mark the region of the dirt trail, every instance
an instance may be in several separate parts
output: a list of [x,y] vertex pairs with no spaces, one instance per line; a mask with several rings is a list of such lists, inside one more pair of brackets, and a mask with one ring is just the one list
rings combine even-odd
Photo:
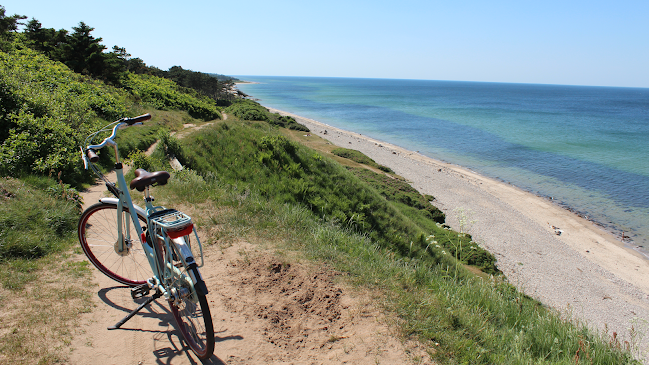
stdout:
[[[431,364],[428,355],[413,342],[402,343],[393,333],[384,317],[366,296],[358,295],[335,281],[336,273],[327,269],[278,259],[272,252],[246,242],[238,242],[227,247],[205,242],[205,265],[201,271],[210,292],[207,297],[212,312],[216,341],[214,356],[203,363],[208,364],[409,364]],[[90,313],[84,314],[71,347],[70,364],[196,364],[201,363],[185,345],[166,304],[162,298],[150,304],[118,330],[106,330],[144,301],[131,299],[129,289],[111,280],[93,268],[96,295],[93,299],[95,306]],[[82,194],[87,206],[95,203],[104,193],[104,185],[97,185]]]

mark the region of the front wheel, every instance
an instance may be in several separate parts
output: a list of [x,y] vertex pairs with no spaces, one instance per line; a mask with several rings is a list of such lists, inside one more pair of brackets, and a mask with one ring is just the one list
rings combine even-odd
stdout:
[[[78,227],[78,233],[81,246],[89,261],[103,273],[112,279],[120,283],[131,286],[144,284],[146,280],[153,276],[145,251],[142,249],[139,236],[134,226],[128,208],[123,208],[121,212],[122,218],[122,245],[118,240],[117,206],[113,204],[97,203],[88,208],[81,216]],[[146,229],[146,218],[138,214],[141,226]]]

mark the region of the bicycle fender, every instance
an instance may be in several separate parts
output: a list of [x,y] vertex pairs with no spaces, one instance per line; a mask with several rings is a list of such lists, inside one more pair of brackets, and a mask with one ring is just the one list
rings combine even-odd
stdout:
[[182,259],[188,267],[192,265],[196,265],[193,257],[193,253],[186,243],[183,237],[179,237],[171,240],[178,249],[179,252],[182,257]]
[[183,237],[172,239],[173,244],[177,247],[183,260],[187,266],[188,271],[192,280],[195,289],[204,294],[208,294],[207,286],[206,286],[198,269],[191,250],[186,243]]
[[[118,205],[119,200],[116,198],[110,197],[106,197],[104,198],[100,198],[100,202],[105,203],[107,204]],[[143,216],[141,217],[146,217],[146,211],[142,208],[134,204],[134,208],[137,214]]]

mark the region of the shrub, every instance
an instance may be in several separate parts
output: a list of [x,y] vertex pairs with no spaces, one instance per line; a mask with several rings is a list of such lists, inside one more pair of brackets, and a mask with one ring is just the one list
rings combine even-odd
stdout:
[[61,64],[50,60],[39,53],[26,49],[0,54],[0,126],[0,174],[18,176],[31,173],[48,174],[51,170],[62,171],[62,181],[77,185],[88,180],[87,174],[82,171],[78,147],[83,139],[101,118],[118,118],[124,116],[127,111],[124,93],[83,76],[76,74]]
[[241,100],[234,103],[227,108],[226,112],[231,114],[242,120],[259,121],[269,121],[268,110],[259,104],[253,101],[245,99],[246,100]]
[[170,80],[150,75],[142,74],[129,74],[123,83],[126,88],[130,90],[135,97],[157,109],[166,110],[186,110],[192,117],[207,120],[220,119],[221,116],[214,100],[208,97],[197,94],[193,95],[188,94],[186,90],[181,89],[177,84]]
[[129,154],[126,163],[131,166],[131,170],[139,169],[143,169],[148,171],[152,171],[153,162],[150,156],[148,156],[143,151],[136,150]]
[[305,132],[310,132],[310,129],[304,125],[297,123],[294,117],[288,116],[282,116],[276,113],[275,114],[271,114],[268,120],[269,123],[275,125],[292,130],[304,131]]
[[394,173],[394,171],[388,167],[378,164],[372,159],[361,152],[356,150],[343,148],[336,148],[331,152],[337,156],[349,159],[358,163],[364,164],[378,169],[385,172],[390,173]]

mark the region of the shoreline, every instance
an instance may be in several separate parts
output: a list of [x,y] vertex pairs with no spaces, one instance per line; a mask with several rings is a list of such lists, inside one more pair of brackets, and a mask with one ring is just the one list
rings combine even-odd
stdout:
[[453,229],[471,234],[474,240],[494,254],[498,261],[498,265],[510,282],[529,295],[565,313],[569,313],[601,331],[607,329],[625,337],[629,335],[629,329],[638,319],[649,318],[649,282],[643,279],[649,275],[649,261],[646,256],[630,247],[599,225],[545,198],[523,190],[505,182],[483,176],[466,168],[437,160],[409,150],[353,132],[344,130],[287,112],[266,107],[272,112],[291,116],[311,129],[311,133],[319,136],[338,146],[361,151],[380,164],[388,166],[411,183],[420,193],[433,195],[436,199],[433,204],[446,213],[448,223]]

